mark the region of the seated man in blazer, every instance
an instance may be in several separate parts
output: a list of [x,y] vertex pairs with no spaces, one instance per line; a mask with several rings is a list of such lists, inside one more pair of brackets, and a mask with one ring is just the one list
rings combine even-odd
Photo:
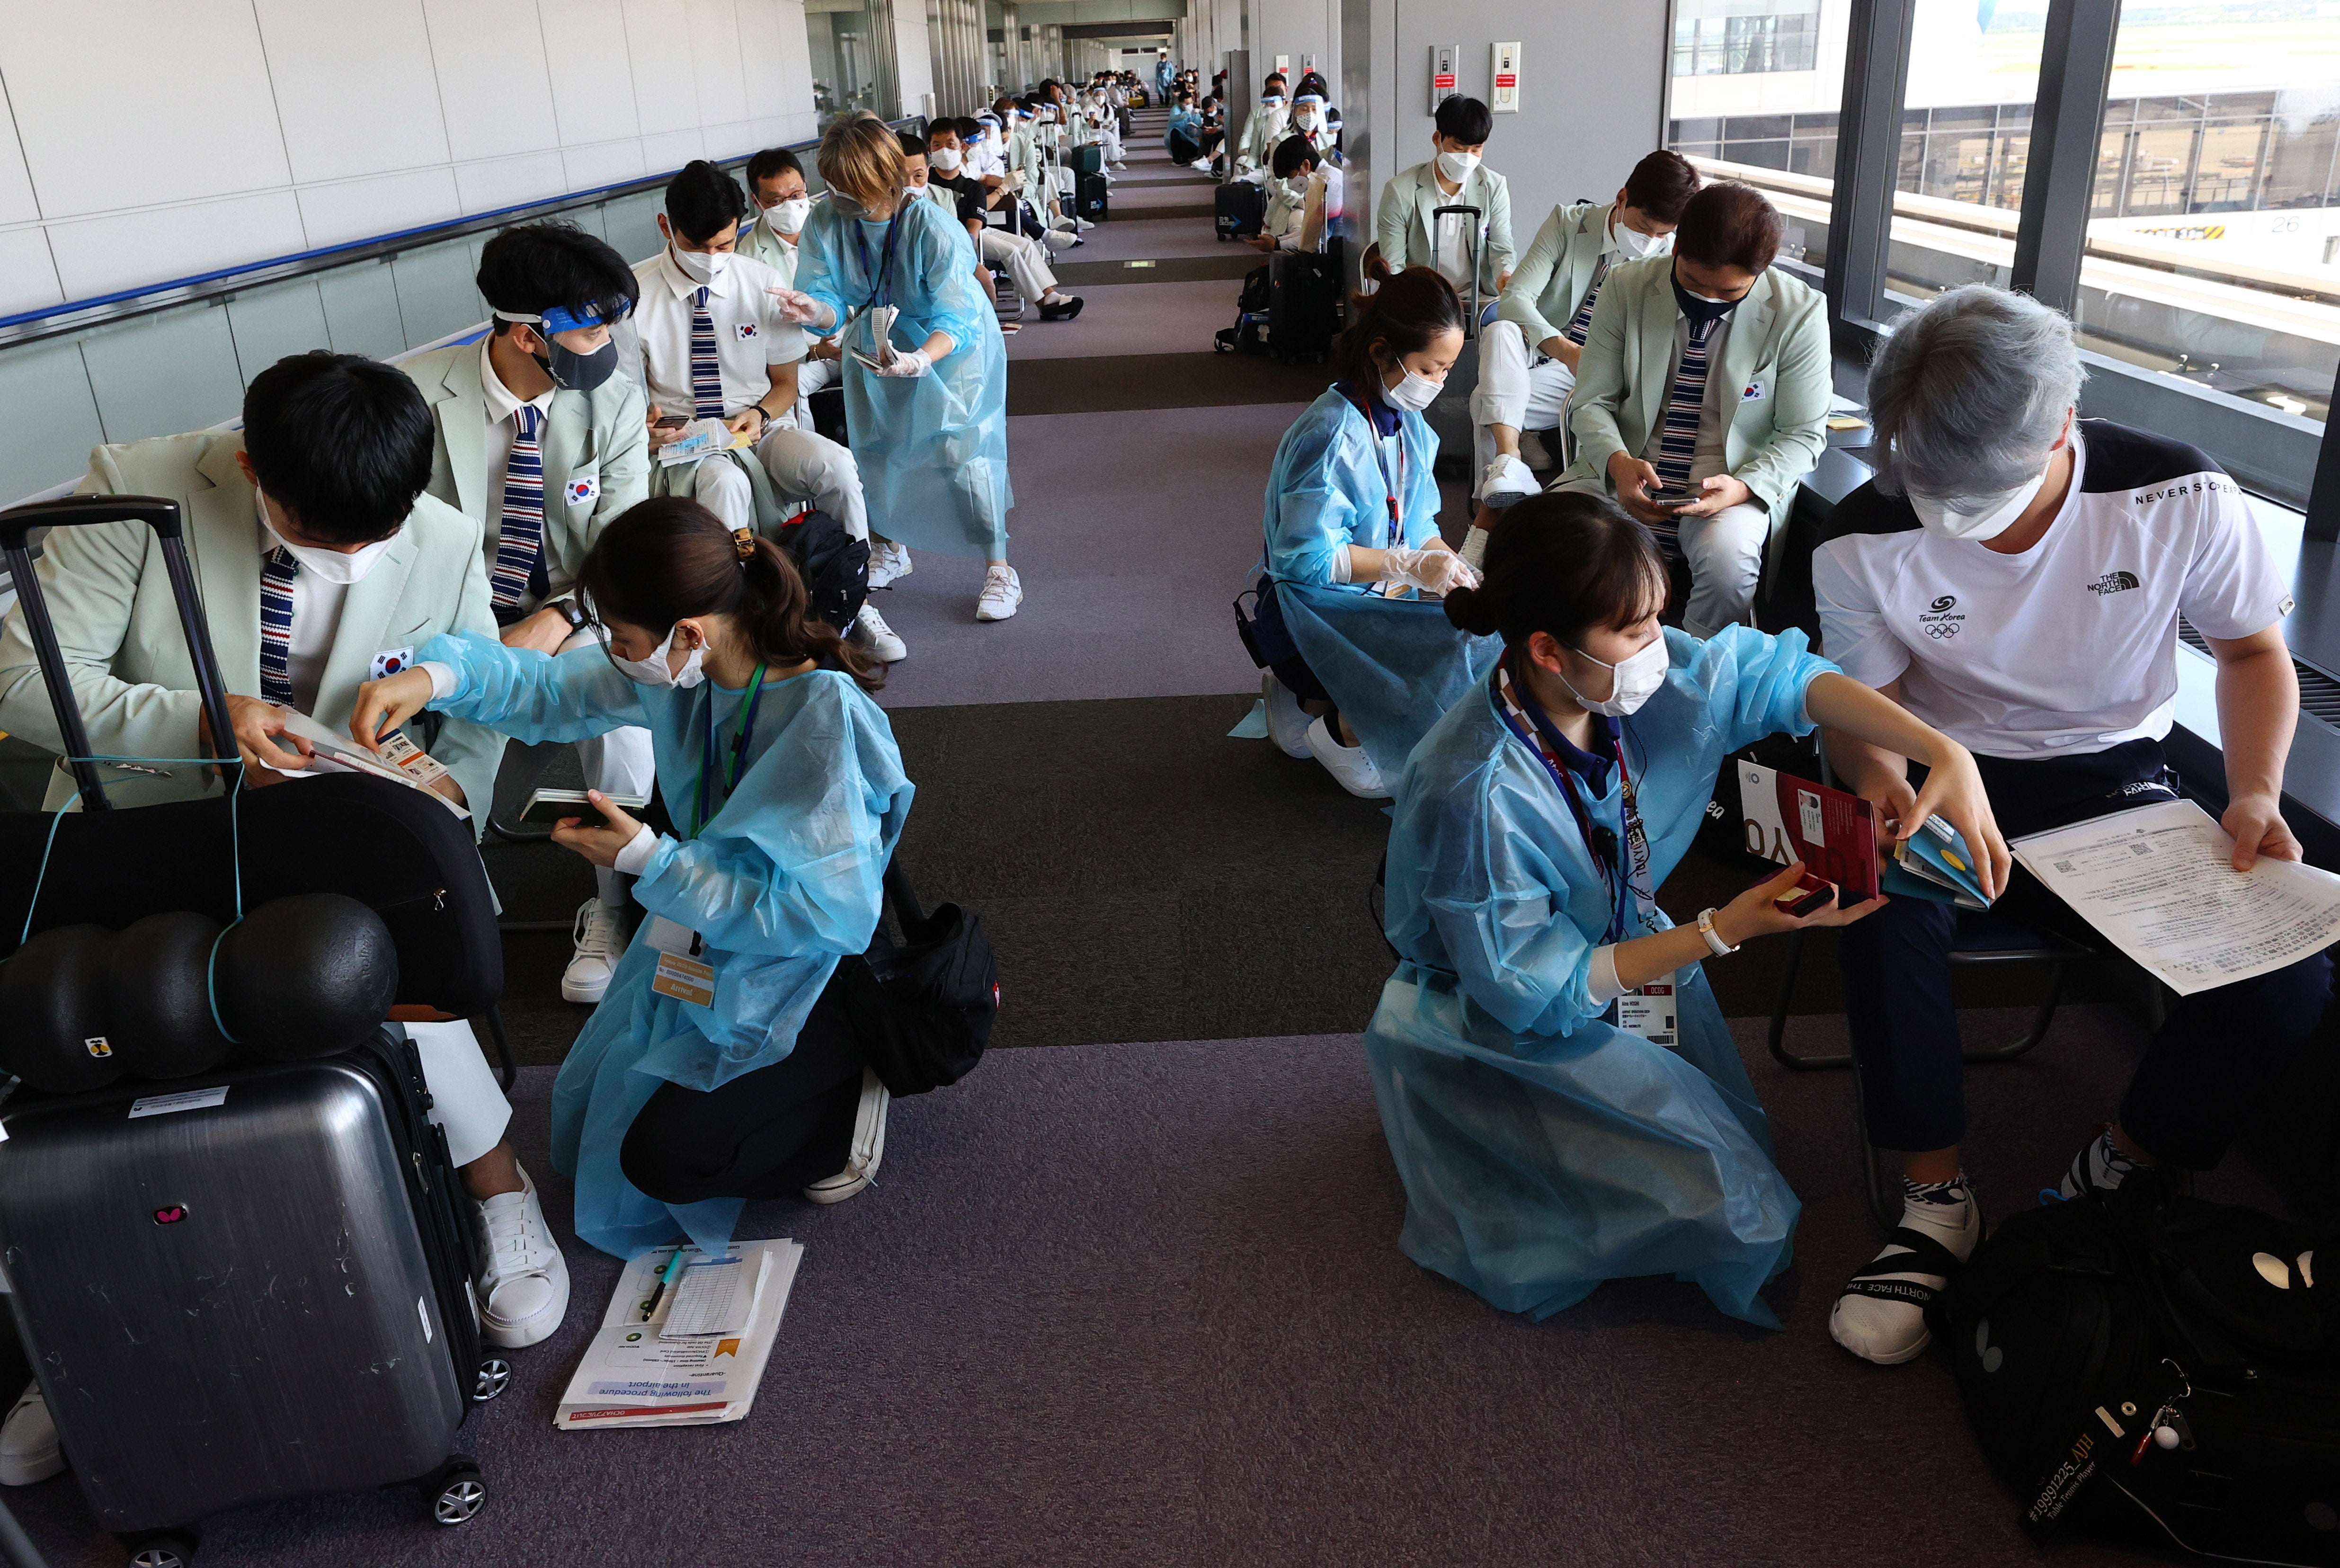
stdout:
[[[1400,171],[1387,183],[1375,214],[1376,238],[1382,256],[1393,273],[1408,266],[1429,266],[1443,273],[1468,300],[1472,284],[1471,249],[1477,250],[1477,281],[1484,318],[1492,315],[1496,298],[1509,283],[1514,259],[1508,184],[1503,176],[1484,166],[1482,154],[1492,130],[1492,112],[1479,100],[1457,95],[1442,101],[1434,116],[1433,160]],[[1442,227],[1433,217],[1437,208],[1469,206],[1480,210],[1475,235],[1465,219],[1449,218]]]
[[[183,507],[185,548],[206,614],[248,787],[296,787],[307,744],[285,734],[284,709],[298,709],[336,731],[346,727],[358,689],[441,632],[494,630],[476,523],[422,492],[431,467],[432,423],[420,392],[401,371],[358,356],[316,352],[287,357],[256,376],[245,392],[242,432],[191,433],[96,448],[81,492],[172,497]],[[157,539],[144,525],[126,521],[57,530],[46,537],[36,572],[95,753],[170,759],[198,757],[209,732]],[[487,1341],[506,1347],[535,1344],[557,1329],[568,1302],[569,1278],[532,1186],[502,1135],[511,1112],[467,1023],[407,1025],[419,1048],[439,1121],[483,1219],[479,1285]],[[0,728],[60,750],[63,743],[21,614],[0,626]],[[483,817],[504,741],[475,725],[447,721],[431,749],[452,774],[434,788]],[[0,1454],[13,1457],[5,1478],[38,1479],[61,1464],[40,1441],[47,1413],[35,1397],[18,1403],[0,1434]],[[219,788],[211,769],[168,764],[164,774],[123,772],[107,785],[109,799],[126,808]],[[64,806],[74,784],[62,768],[51,784],[50,806]]]
[[1768,551],[1779,549],[1800,481],[1824,452],[1831,385],[1829,337],[1821,293],[1771,266],[1783,229],[1779,214],[1754,187],[1733,182],[1710,184],[1688,201],[1674,235],[1673,254],[1624,263],[1611,272],[1591,317],[1571,403],[1577,458],[1553,487],[1606,492],[1656,531],[1670,558],[1686,561],[1689,582],[1681,624],[1699,638],[1749,617]]
[[[1599,292],[1612,268],[1628,262],[1671,253],[1672,231],[1700,183],[1696,170],[1678,154],[1661,149],[1640,159],[1611,203],[1555,206],[1502,292],[1496,319],[1482,333],[1479,386],[1472,395],[1478,494],[1489,507],[1504,507],[1542,487],[1532,471],[1558,467],[1560,460],[1544,450],[1532,432],[1562,425]],[[1475,561],[1487,535],[1480,526],[1465,542],[1464,555]]]
[[[436,431],[428,494],[461,510],[478,528],[492,614],[506,644],[554,652],[594,640],[572,590],[576,570],[603,526],[649,495],[649,458],[643,393],[619,368],[610,326],[632,309],[636,284],[632,269],[607,244],[571,224],[554,222],[503,229],[484,245],[475,283],[493,313],[493,330],[481,342],[433,350],[402,364],[428,402]],[[578,913],[574,953],[560,983],[564,1001],[598,1004],[621,952],[623,893],[616,872],[600,868],[596,896]],[[577,745],[587,784],[610,795],[647,797],[655,783],[649,732],[628,726]]]

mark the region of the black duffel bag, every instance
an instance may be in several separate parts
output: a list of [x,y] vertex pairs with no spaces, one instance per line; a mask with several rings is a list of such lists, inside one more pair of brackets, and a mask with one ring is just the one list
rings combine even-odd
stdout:
[[850,535],[838,520],[815,509],[802,513],[778,530],[773,538],[796,568],[808,590],[809,615],[844,634],[849,630],[868,598],[868,542]]
[[2018,1495],[2025,1527],[2042,1541],[2070,1533],[2268,1564],[2340,1564],[2340,1279],[2315,1288],[2318,1264],[2340,1269],[2340,1239],[2317,1256],[2260,1211],[2176,1196],[2164,1173],[2135,1172],[2105,1199],[2081,1198],[2015,1214],[1984,1242],[1928,1311],[1929,1325],[1948,1349],[1971,1426],[1988,1458]]
[[841,964],[846,1005],[863,1057],[894,1096],[917,1095],[955,1082],[975,1067],[987,1044],[1001,997],[996,958],[978,917],[951,902],[923,914],[898,864],[888,864],[884,889],[903,937],[897,944],[883,932],[862,959]]

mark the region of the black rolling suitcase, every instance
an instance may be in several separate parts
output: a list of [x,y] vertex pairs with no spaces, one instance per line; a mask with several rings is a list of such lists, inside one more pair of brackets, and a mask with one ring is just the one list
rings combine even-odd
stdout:
[[1291,363],[1304,357],[1325,357],[1340,327],[1344,287],[1340,243],[1336,236],[1323,253],[1277,251],[1270,256],[1267,325],[1267,351],[1281,362]]
[[1260,185],[1247,181],[1234,181],[1219,184],[1215,192],[1215,229],[1220,242],[1259,234],[1264,223],[1266,202],[1264,191]]
[[1075,209],[1077,216],[1095,222],[1105,220],[1108,216],[1109,190],[1106,178],[1101,173],[1084,173],[1076,175]]
[[[480,1351],[472,1278],[476,1220],[435,1126],[417,1051],[396,1026],[385,1026],[354,1049],[302,1061],[245,1061],[182,1078],[47,1097],[21,1088],[0,1107],[0,1255],[7,1258],[11,1305],[77,1482],[100,1524],[122,1536],[142,1568],[177,1568],[192,1560],[200,1520],[237,1504],[317,1493],[415,1484],[439,1523],[466,1523],[487,1498],[477,1465],[452,1448],[470,1404],[501,1392],[509,1365]],[[390,781],[351,775],[121,811],[105,801],[95,764],[77,761],[84,811],[0,819],[0,942],[81,922],[117,928],[162,910],[197,909],[232,919],[239,894],[251,906],[292,891],[340,891],[376,908],[397,947],[401,1001],[464,1017],[487,1010],[502,984],[491,899],[470,831],[433,801]],[[156,531],[214,733],[225,733],[224,696],[172,501],[88,496],[0,513],[0,539],[70,755],[90,752],[26,547],[32,528],[128,520]]]

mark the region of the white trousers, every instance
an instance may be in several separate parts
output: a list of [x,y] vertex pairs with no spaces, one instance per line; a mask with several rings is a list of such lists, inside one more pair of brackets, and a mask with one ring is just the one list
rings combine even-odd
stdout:
[[[857,464],[848,449],[812,432],[782,425],[768,430],[754,449],[777,491],[785,499],[808,502],[835,517],[856,539],[868,539],[866,506]],[[755,528],[753,490],[749,479],[733,462],[718,458],[699,461],[693,478],[694,496],[732,529]]]
[[816,430],[809,404],[812,394],[839,383],[841,361],[819,360],[808,357],[798,362],[798,383],[799,397],[793,412],[797,428],[809,432]]
[[1523,329],[1516,323],[1502,319],[1483,326],[1480,339],[1480,378],[1472,398],[1476,470],[1473,478],[1474,497],[1496,450],[1488,427],[1500,423],[1522,432],[1549,429],[1564,423],[1574,373],[1558,359],[1533,363],[1538,352],[1527,342]]
[[982,231],[979,250],[985,264],[1005,266],[1020,295],[1035,305],[1056,288],[1056,280],[1046,258],[1043,245],[1003,229],[987,227]]
[[512,1112],[470,1023],[461,1020],[443,1023],[413,1023],[403,1026],[416,1046],[433,1105],[428,1119],[445,1129],[452,1162],[461,1167],[484,1156],[501,1142]]
[[[1712,517],[1678,519],[1677,537],[1691,576],[1691,590],[1681,613],[1684,630],[1703,640],[1728,624],[1751,621],[1751,605],[1759,584],[1769,535],[1770,517],[1766,508],[1751,503],[1730,507]],[[1553,487],[1604,495],[1611,493],[1604,478],[1578,480]],[[1692,485],[1706,476],[1694,469]]]

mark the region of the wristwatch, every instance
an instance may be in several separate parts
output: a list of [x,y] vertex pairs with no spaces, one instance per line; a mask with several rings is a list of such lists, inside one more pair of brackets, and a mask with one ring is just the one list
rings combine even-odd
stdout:
[[1714,956],[1725,956],[1740,951],[1739,946],[1726,944],[1715,928],[1715,918],[1719,911],[1716,908],[1710,907],[1700,912],[1696,923],[1696,928]]
[[550,607],[557,610],[572,630],[581,629],[586,623],[586,615],[572,599],[555,600]]

